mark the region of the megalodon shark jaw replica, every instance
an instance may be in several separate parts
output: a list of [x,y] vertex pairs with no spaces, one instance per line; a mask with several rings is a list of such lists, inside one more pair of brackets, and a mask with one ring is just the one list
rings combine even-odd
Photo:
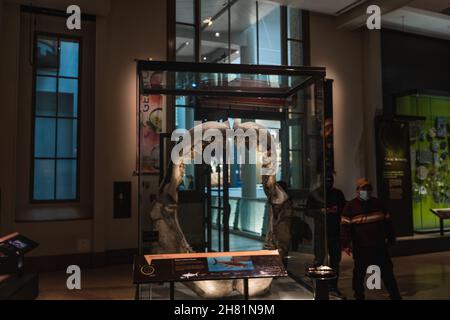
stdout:
[[[267,143],[259,144],[260,139],[257,139],[258,143],[255,150],[262,155],[262,184],[269,203],[269,225],[264,245],[265,249],[278,249],[282,257],[286,256],[290,240],[290,216],[291,212],[288,203],[289,198],[285,191],[276,183],[276,168],[277,164],[272,153],[276,153],[276,145],[267,129],[253,122],[235,124],[232,129],[245,131],[252,129],[260,135],[264,135]],[[153,245],[152,254],[175,253],[187,253],[194,252],[187,241],[178,220],[178,187],[181,183],[186,165],[181,161],[175,161],[171,160],[167,172],[160,186],[157,199],[151,204],[150,215],[153,230],[158,231],[159,237],[158,242]],[[244,289],[243,280],[206,280],[202,281],[183,282],[184,284],[202,298],[220,298],[229,296],[235,290],[243,295]],[[263,295],[269,292],[273,278],[249,279],[249,296]],[[195,130],[205,131],[210,129],[217,130],[225,137],[227,129],[231,129],[226,123],[207,122],[190,129],[187,133],[193,139]],[[177,155],[181,158],[194,159],[195,153],[204,148],[210,143],[198,138],[191,140],[192,142],[187,152]]]

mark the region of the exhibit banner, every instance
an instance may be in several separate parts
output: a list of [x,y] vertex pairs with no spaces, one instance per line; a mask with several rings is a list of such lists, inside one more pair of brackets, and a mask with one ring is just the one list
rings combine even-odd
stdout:
[[[138,143],[137,166],[138,170],[137,171],[143,174],[159,174],[160,154],[160,133],[162,132],[163,120],[163,108],[165,104],[165,96],[161,95],[147,95],[141,94],[139,98],[139,102],[138,119],[139,123],[138,130]],[[141,72],[141,81],[143,88],[158,88],[162,86],[164,79],[162,72]]]

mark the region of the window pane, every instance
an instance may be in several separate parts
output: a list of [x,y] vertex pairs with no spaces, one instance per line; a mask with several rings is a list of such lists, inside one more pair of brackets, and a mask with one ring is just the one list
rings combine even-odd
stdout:
[[51,39],[43,37],[38,37],[37,42],[36,58],[37,74],[44,75],[56,75],[58,66],[58,43],[56,39]]
[[61,157],[65,158],[72,157],[77,157],[77,120],[65,119],[58,119],[58,123],[57,150],[57,157]]
[[231,63],[253,64],[257,64],[257,49],[256,16],[256,1],[239,1],[231,7]]
[[54,180],[55,174],[54,169],[55,165],[54,160],[35,160],[34,165],[34,187],[33,200],[54,200]]
[[259,47],[259,64],[277,65],[281,65],[281,27],[280,6],[277,4],[262,2],[259,5]]
[[176,25],[176,60],[178,61],[191,62],[195,62],[195,28],[193,27],[182,25]]
[[69,79],[59,78],[58,111],[58,116],[77,117],[78,107],[78,79]]
[[300,151],[289,151],[289,173],[290,187],[293,189],[302,189],[304,184],[303,177],[302,171],[303,173],[302,152]]
[[55,156],[55,135],[56,123],[55,119],[47,118],[40,118],[38,116],[35,120],[35,151],[34,153],[35,157],[42,157],[46,158]]
[[294,41],[288,41],[288,65],[293,66],[299,66],[303,65],[303,46],[302,42]]
[[295,125],[293,126],[289,126],[289,149],[297,149],[297,150],[302,148],[302,133],[301,126],[299,125]]
[[[201,62],[212,63],[229,63],[228,36],[229,35],[228,28],[228,15],[224,1],[218,1],[202,0],[201,17],[201,21],[202,25],[201,30]],[[213,20],[209,20],[214,17],[217,17]]]
[[78,77],[78,72],[79,50],[79,43],[77,42],[65,41],[61,41],[60,62],[60,66],[59,75],[67,77]]
[[292,39],[301,40],[302,40],[301,28],[302,26],[302,12],[301,10],[296,8],[288,7],[288,38]]
[[42,77],[38,76],[36,79],[36,94],[35,109],[36,115],[41,116],[54,116],[56,112],[56,93],[57,79],[52,77]]
[[175,127],[176,125],[176,129],[186,129],[188,130],[194,127],[194,120],[195,122],[194,113],[194,108],[176,107],[176,113],[175,117],[176,121]]
[[65,200],[76,199],[76,193],[77,171],[77,160],[57,160],[56,173],[57,173],[56,180],[56,199],[61,200]]
[[194,1],[192,0],[177,0],[176,3],[176,21],[178,22],[194,24]]

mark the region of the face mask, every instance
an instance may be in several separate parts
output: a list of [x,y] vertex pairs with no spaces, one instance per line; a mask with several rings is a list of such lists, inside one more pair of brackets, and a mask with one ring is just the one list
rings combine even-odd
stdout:
[[359,196],[361,200],[365,201],[369,200],[370,196],[368,192],[369,191],[364,190],[360,190],[362,191],[359,191]]

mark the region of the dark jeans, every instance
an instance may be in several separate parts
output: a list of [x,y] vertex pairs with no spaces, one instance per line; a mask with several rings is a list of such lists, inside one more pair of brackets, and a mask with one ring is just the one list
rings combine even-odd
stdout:
[[[340,266],[341,256],[341,245],[339,237],[329,237],[327,241],[329,260],[329,265],[336,273],[336,278],[330,281],[330,287],[334,289],[337,288],[338,281],[339,277]],[[325,248],[321,245],[317,244],[315,252],[315,262],[320,265],[324,264],[325,258]]]
[[353,283],[354,297],[357,299],[364,299],[365,283],[365,279],[367,268],[371,265],[375,265],[380,268],[381,278],[392,300],[402,299],[397,284],[393,271],[393,265],[387,248],[355,248],[353,254],[354,261],[353,278]]

